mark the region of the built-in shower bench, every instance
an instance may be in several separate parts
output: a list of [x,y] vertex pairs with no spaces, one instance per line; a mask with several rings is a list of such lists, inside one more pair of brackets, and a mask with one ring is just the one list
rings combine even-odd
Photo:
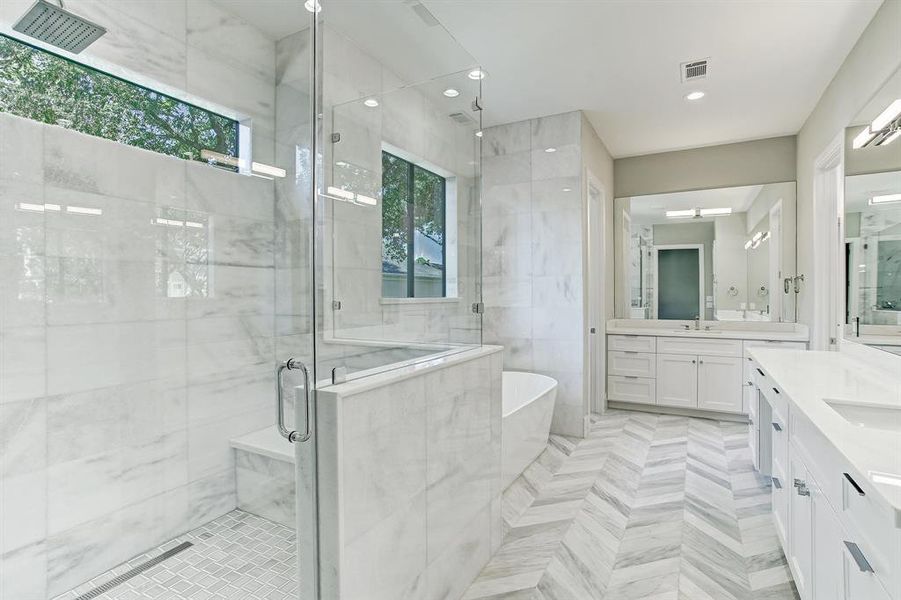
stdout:
[[237,504],[239,509],[260,516],[291,528],[296,528],[295,513],[295,464],[294,447],[280,436],[275,426],[271,426],[230,440],[230,444],[235,453]]

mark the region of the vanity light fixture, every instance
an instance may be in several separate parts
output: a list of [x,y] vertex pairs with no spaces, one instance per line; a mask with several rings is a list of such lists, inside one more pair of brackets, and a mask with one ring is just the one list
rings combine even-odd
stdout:
[[486,71],[482,69],[473,69],[468,74],[468,78],[474,80],[480,80],[484,79],[488,75]]
[[872,122],[870,126],[871,131],[878,131],[883,129],[899,116],[901,116],[901,99],[896,99],[877,117]]
[[750,249],[753,243],[751,240],[749,240],[745,243],[744,248],[746,250]]
[[103,212],[102,209],[77,206],[70,206],[72,205],[66,207],[66,213],[87,215],[96,216],[102,215]]
[[549,147],[544,150],[547,153],[554,153],[558,150],[554,147]]
[[901,202],[901,193],[893,193],[895,194],[876,195],[870,198],[868,202],[869,205],[875,205],[879,204]]
[[901,103],[901,99],[896,99],[878,116],[853,139],[852,146],[855,149],[860,149],[868,145],[874,141],[876,146],[881,146],[891,143],[901,135]]
[[454,98],[459,96],[461,93],[457,90],[453,88],[449,88],[445,90],[444,89],[443,95],[449,98]]
[[372,108],[380,106],[379,105],[379,103],[377,99],[373,98],[368,98],[363,102],[365,106]]
[[763,242],[768,240],[771,236],[771,232],[770,231],[766,231],[760,241]]
[[901,128],[894,131],[877,143],[877,147],[878,146],[886,145],[892,142],[900,136],[901,136]]
[[306,0],[304,3],[304,8],[308,11],[312,13],[317,13],[321,11],[322,7],[319,0]]
[[685,96],[685,100],[694,101],[699,100],[705,97],[705,92],[699,91],[693,91]]
[[752,242],[756,242],[760,240],[761,239],[763,235],[762,232],[757,231],[755,234],[752,238]]
[[665,212],[666,218],[692,218],[696,216],[696,209],[689,209],[687,210],[669,210]]
[[700,216],[704,217],[711,216],[723,216],[732,214],[732,208],[710,208],[706,209],[700,209]]

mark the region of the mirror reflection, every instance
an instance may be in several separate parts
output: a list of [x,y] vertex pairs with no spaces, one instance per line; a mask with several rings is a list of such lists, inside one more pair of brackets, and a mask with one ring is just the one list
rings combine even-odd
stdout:
[[780,183],[652,195],[617,199],[615,207],[619,238],[617,245],[617,318],[649,319],[794,322],[795,305],[795,182]]
[[901,354],[901,142],[897,141],[901,135],[901,71],[897,71],[874,96],[845,133],[844,249],[844,275],[845,337],[881,349]]

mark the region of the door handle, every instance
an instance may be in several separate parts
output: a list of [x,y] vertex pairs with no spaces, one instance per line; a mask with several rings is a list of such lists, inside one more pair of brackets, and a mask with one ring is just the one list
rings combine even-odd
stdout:
[[[277,394],[277,402],[276,406],[277,416],[277,426],[280,434],[291,443],[306,442],[312,436],[312,425],[310,415],[310,401],[311,397],[309,373],[307,367],[301,362],[292,358],[278,365],[276,378]],[[288,429],[285,424],[284,412],[283,381],[283,375],[285,370],[301,370],[303,376],[305,424],[303,433]]]

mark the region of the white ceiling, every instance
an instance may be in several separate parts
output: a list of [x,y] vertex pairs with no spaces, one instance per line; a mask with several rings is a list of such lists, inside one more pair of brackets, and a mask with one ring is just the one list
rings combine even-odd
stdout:
[[[492,75],[484,83],[485,120],[490,125],[579,109],[583,109],[613,155],[619,157],[797,133],[846,56],[880,5],[882,0],[852,0],[710,1],[628,2],[597,0],[422,0],[447,29]],[[690,86],[680,83],[680,63],[710,56],[710,70],[708,80]],[[707,92],[707,97],[693,104],[683,100],[684,94],[696,88]]]
[[[666,218],[665,214],[666,210],[686,210],[696,208],[731,208],[734,213],[746,212],[760,192],[763,185],[727,188],[660,194],[632,197],[630,205],[630,215],[634,223],[647,224],[669,222],[681,222],[676,220]],[[699,220],[713,220],[709,219],[693,219],[693,223]]]
[[[323,0],[322,19],[349,36],[409,82],[432,68],[431,76],[457,69],[470,60],[482,64],[491,74],[483,83],[484,122],[486,126],[582,109],[613,155],[621,157],[792,134],[799,130],[837,70],[883,0],[674,0],[664,1],[562,0],[420,0],[442,25],[429,27],[412,10],[417,0]],[[277,40],[307,26],[309,19],[301,0],[215,0]],[[710,57],[709,78],[689,85],[680,82],[680,62]],[[683,95],[698,88],[708,95],[698,102],[688,103]]]

